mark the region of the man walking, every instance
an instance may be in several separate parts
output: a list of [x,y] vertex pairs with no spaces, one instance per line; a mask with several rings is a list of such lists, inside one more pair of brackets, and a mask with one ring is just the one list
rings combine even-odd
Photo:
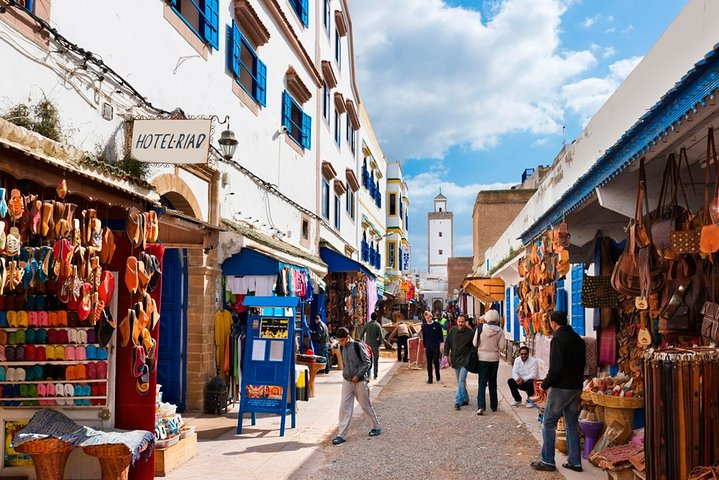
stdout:
[[326,368],[318,373],[327,373],[330,371],[331,361],[328,355],[328,346],[329,338],[327,326],[322,321],[320,315],[314,316],[315,329],[311,331],[311,335],[314,353],[319,356],[323,356],[327,359]]
[[451,328],[448,333],[444,345],[444,355],[449,356],[451,365],[455,371],[457,379],[457,391],[455,397],[454,406],[455,410],[460,410],[461,406],[469,405],[469,398],[466,386],[466,379],[468,371],[465,366],[472,350],[473,332],[466,326],[466,319],[464,315],[460,315],[456,321],[457,325]]
[[338,435],[331,441],[335,445],[339,445],[345,442],[345,438],[352,418],[355,398],[362,409],[370,418],[372,422],[372,428],[368,435],[374,437],[381,433],[380,425],[375,412],[370,402],[369,389],[367,375],[371,367],[371,361],[363,345],[353,340],[349,335],[349,331],[341,326],[336,333],[337,338],[342,348],[343,372],[343,378],[339,418],[339,428]]
[[554,333],[550,345],[550,361],[549,370],[540,388],[548,391],[543,420],[543,444],[541,452],[541,460],[531,462],[531,468],[542,471],[556,471],[555,452],[556,426],[559,418],[563,416],[566,431],[568,454],[568,463],[562,464],[564,468],[579,472],[583,471],[581,463],[578,426],[579,406],[585,363],[585,345],[582,339],[567,323],[566,312],[554,311],[550,318],[550,324]]
[[[519,351],[519,357],[516,358],[513,365],[512,376],[507,382],[514,400],[510,405],[513,406],[519,406],[523,403],[519,390],[526,391],[528,399],[533,396],[534,396],[534,381],[538,376],[538,362],[534,357],[530,356],[528,347],[522,346]],[[532,407],[528,400],[527,407]]]
[[424,313],[425,322],[422,326],[422,338],[425,350],[427,365],[428,379],[427,383],[432,385],[433,381],[432,368],[434,366],[437,381],[440,381],[440,348],[443,338],[442,329],[438,322],[434,322],[431,312],[427,309]]
[[378,379],[378,371],[379,349],[383,342],[383,329],[378,322],[378,316],[376,312],[371,313],[371,321],[366,324],[361,330],[360,337],[365,343],[371,347],[373,354],[373,378]]

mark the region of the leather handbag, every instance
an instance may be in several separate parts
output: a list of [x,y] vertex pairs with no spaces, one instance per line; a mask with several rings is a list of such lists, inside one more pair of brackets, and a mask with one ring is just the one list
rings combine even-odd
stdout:
[[701,334],[704,345],[719,344],[719,304],[716,303],[715,297],[716,285],[715,281],[718,267],[713,262],[710,267],[712,272],[711,277],[712,279],[710,291],[710,299],[705,302],[700,312],[702,316]]
[[[686,151],[683,147],[680,151],[678,160],[675,160],[674,155],[670,154],[665,171],[667,178],[666,190],[671,189],[671,197],[667,205],[666,201],[665,186],[662,186],[658,208],[655,212],[655,218],[661,217],[670,219],[662,221],[652,221],[652,239],[664,258],[671,259],[681,254],[691,254],[700,252],[699,242],[702,222],[697,226],[693,220],[689,205],[688,199],[681,175],[682,164],[686,165],[686,171],[689,177],[692,188],[694,183],[689,166]],[[677,197],[680,191],[685,205],[679,205]],[[663,239],[668,239],[668,243],[659,244],[658,236]]]
[[465,367],[469,373],[479,373],[479,364],[478,353],[477,348],[472,348],[466,363]]
[[[719,251],[719,224],[713,220],[716,218],[719,221],[717,213],[717,204],[719,201],[719,166],[713,133],[713,128],[709,126],[707,140],[707,162],[705,170],[705,182],[704,209],[702,213],[704,221],[704,225],[701,230],[700,241],[700,251],[709,254]],[[709,187],[709,172],[712,161],[714,164],[715,176],[713,193],[710,206]]]
[[646,227],[643,220],[643,212],[647,202],[645,165],[643,156],[640,161],[635,214],[628,227],[629,237],[624,251],[620,256],[613,270],[611,280],[612,287],[619,293],[631,297],[647,297],[652,293],[660,291],[664,285],[664,279],[661,261],[651,239],[650,232]]
[[587,274],[586,270],[594,261],[597,245],[599,243],[601,251],[600,255],[604,255],[602,237],[601,231],[598,230],[588,250],[588,257],[584,264],[585,270],[583,274],[582,289],[582,305],[586,308],[593,308],[616,307],[619,299],[616,291],[612,288],[611,281],[611,275],[604,275],[592,276]]
[[688,255],[684,255],[674,261],[668,272],[669,277],[666,282],[664,292],[662,296],[664,302],[660,311],[659,324],[659,330],[661,334],[674,333],[690,334],[698,331],[699,305],[703,305],[706,297],[706,289],[704,276],[700,262]]

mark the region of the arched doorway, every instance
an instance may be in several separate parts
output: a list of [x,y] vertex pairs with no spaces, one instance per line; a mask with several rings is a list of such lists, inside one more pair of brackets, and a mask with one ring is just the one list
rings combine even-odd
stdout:
[[435,299],[432,304],[432,311],[435,313],[439,313],[442,311],[443,307],[443,302],[439,299]]

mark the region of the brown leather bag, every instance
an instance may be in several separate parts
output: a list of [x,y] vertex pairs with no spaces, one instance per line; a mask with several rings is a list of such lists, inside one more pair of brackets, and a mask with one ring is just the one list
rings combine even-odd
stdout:
[[628,227],[629,236],[624,250],[617,262],[612,273],[611,282],[612,286],[618,293],[632,297],[647,297],[652,293],[660,291],[664,285],[664,279],[661,261],[651,240],[650,231],[644,226],[643,215],[644,209],[647,202],[645,165],[643,156],[640,161],[635,214]]
[[593,263],[595,263],[595,256],[598,244],[600,248],[600,255],[603,256],[607,255],[601,232],[598,229],[593,240],[590,244],[588,251],[587,258],[584,264],[584,268],[581,297],[583,306],[587,308],[593,308],[616,307],[619,303],[618,293],[612,288],[610,275],[602,275],[594,276],[586,274],[586,269]]
[[705,303],[706,295],[706,289],[705,280],[700,261],[689,255],[683,255],[677,259],[673,261],[668,273],[668,277],[662,297],[663,303],[660,313],[659,324],[659,330],[661,334],[674,333],[690,334],[698,333],[700,313],[698,308]]
[[[717,202],[719,202],[719,163],[717,163],[717,154],[714,141],[713,128],[709,126],[707,140],[707,157],[705,171],[705,191],[704,208],[702,213],[704,221],[704,226],[702,227],[700,239],[700,251],[709,254],[719,251],[719,224],[714,223],[713,219],[717,217]],[[709,171],[712,162],[714,163],[715,173],[714,187],[710,206],[709,187]]]
[[717,304],[715,299],[716,291],[716,278],[719,268],[714,262],[713,257],[710,265],[711,273],[711,282],[709,299],[705,302],[701,310],[702,319],[701,334],[703,342],[706,346],[712,344],[719,345],[719,304]]
[[[669,155],[664,171],[657,209],[650,214],[651,224],[652,241],[662,257],[669,259],[674,258],[675,255],[685,253],[699,253],[699,231],[694,236],[692,231],[688,231],[692,216],[688,206],[688,200],[681,177],[681,171],[682,159],[687,163],[687,171],[689,172],[685,149],[681,149],[678,161],[673,153]],[[678,201],[678,195],[680,191],[684,200],[684,205],[680,205]]]

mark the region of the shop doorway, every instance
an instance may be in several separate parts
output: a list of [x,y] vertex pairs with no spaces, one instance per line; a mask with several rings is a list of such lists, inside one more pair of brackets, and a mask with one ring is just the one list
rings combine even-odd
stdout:
[[157,382],[162,385],[163,401],[177,405],[179,411],[184,411],[186,403],[186,366],[187,332],[187,258],[186,249],[166,249],[163,262],[162,307],[160,323],[160,343],[158,359]]

